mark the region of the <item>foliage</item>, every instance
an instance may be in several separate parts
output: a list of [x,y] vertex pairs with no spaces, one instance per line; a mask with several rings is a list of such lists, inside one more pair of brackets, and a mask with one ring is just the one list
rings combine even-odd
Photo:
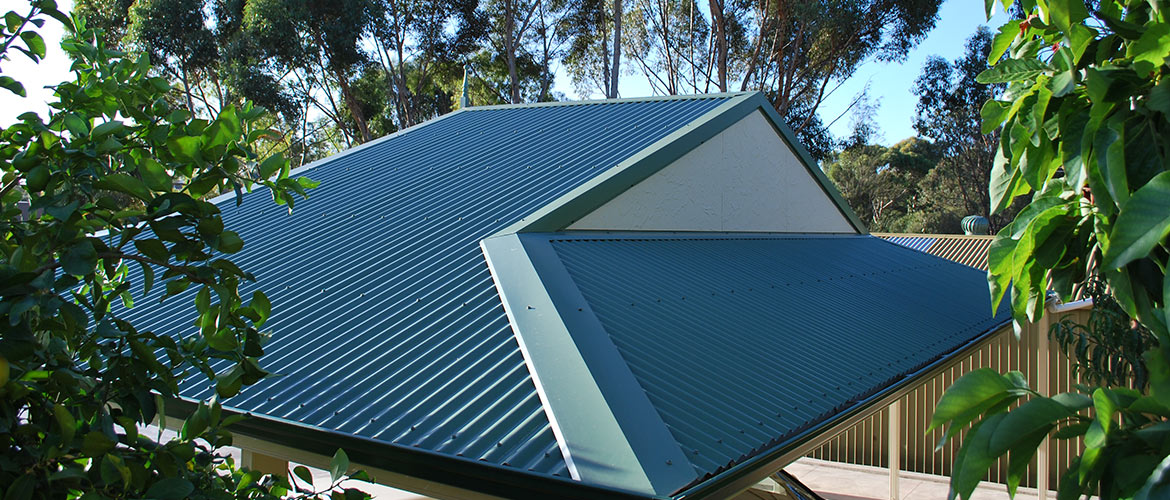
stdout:
[[941,149],[942,158],[938,171],[926,182],[943,189],[926,189],[922,203],[927,211],[948,213],[959,219],[968,215],[979,215],[988,218],[993,232],[1010,222],[1019,207],[1014,206],[995,214],[991,213],[990,200],[986,190],[999,142],[998,129],[983,133],[980,110],[983,103],[1000,94],[1006,86],[999,83],[981,83],[975,77],[989,67],[988,56],[991,50],[992,34],[984,27],[980,27],[967,41],[964,56],[952,62],[938,57],[928,58],[912,92],[918,96],[914,126],[920,136],[930,139]]
[[[987,102],[981,110],[985,132],[1002,126],[999,151],[989,185],[992,209],[1001,212],[1018,197],[1031,194],[1030,203],[998,234],[989,251],[989,283],[994,304],[1009,296],[1015,324],[1039,319],[1045,310],[1049,286],[1066,301],[1078,283],[1091,273],[1103,277],[1122,311],[1152,333],[1156,342],[1143,354],[1150,381],[1149,392],[1120,387],[1096,387],[1045,399],[1029,389],[1019,374],[1000,375],[987,371],[976,371],[955,382],[940,401],[932,426],[948,425],[948,438],[973,423],[955,464],[951,491],[967,498],[994,458],[1010,455],[1013,487],[1041,440],[1051,432],[1056,439],[1084,438],[1085,450],[1059,482],[1061,500],[1097,493],[1102,498],[1170,498],[1170,363],[1170,337],[1167,327],[1170,280],[1166,279],[1167,237],[1170,232],[1170,150],[1170,67],[1170,25],[1166,18],[1167,2],[1102,0],[1091,10],[1078,0],[1046,2],[1020,1],[1027,18],[1008,22],[992,40],[989,60],[995,65],[977,76],[980,83],[1008,85],[1002,97]],[[1031,396],[1017,409],[1006,411],[1020,396]],[[1075,413],[1092,407],[1091,416]]]
[[[243,298],[240,287],[255,278],[230,260],[245,245],[238,234],[226,228],[218,206],[204,200],[210,193],[264,188],[289,209],[315,184],[306,178],[289,178],[289,163],[280,156],[260,157],[255,150],[257,139],[273,132],[257,126],[265,114],[259,107],[227,105],[210,120],[194,119],[189,111],[168,104],[169,83],[157,74],[146,55],[132,57],[108,48],[101,34],[59,12],[52,0],[36,0],[27,14],[7,12],[0,53],[21,52],[37,61],[44,56],[45,45],[35,31],[49,16],[65,24],[68,35],[62,46],[73,59],[74,81],[59,84],[48,121],[31,112],[0,132],[0,166],[2,170],[0,240],[0,380],[0,484],[6,499],[55,498],[278,498],[294,487],[284,480],[240,469],[216,448],[231,444],[230,424],[245,417],[226,414],[216,399],[199,404],[169,442],[140,432],[157,417],[165,427],[166,403],[179,396],[179,384],[212,384],[219,398],[226,398],[269,375],[258,362],[272,305],[261,290]],[[125,320],[136,300],[193,300],[196,318],[186,332],[163,332]],[[340,483],[349,461],[339,451],[332,486],[323,495]],[[4,87],[20,95],[20,82],[3,74]],[[17,206],[23,198],[30,204],[27,217]],[[302,486],[295,489],[310,496],[319,493]],[[364,494],[336,491],[347,498]]]
[[833,181],[859,218],[865,221],[870,231],[906,231],[907,215],[912,212],[918,185],[926,172],[931,170],[937,162],[931,143],[912,137],[889,148],[876,145],[860,145],[851,147],[836,155],[826,171],[829,178]]
[[1140,324],[1133,322],[1109,292],[1105,283],[1098,280],[1092,280],[1087,285],[1086,295],[1093,301],[1093,308],[1085,325],[1065,318],[1053,326],[1050,337],[1058,342],[1065,354],[1075,361],[1080,377],[1085,383],[1112,386],[1130,386],[1140,390],[1146,390],[1148,385],[1148,369],[1142,357],[1143,353],[1158,345],[1152,333]]

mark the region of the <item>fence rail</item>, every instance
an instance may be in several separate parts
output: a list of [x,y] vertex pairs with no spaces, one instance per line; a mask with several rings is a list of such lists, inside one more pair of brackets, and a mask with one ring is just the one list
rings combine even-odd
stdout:
[[[935,448],[943,433],[941,429],[926,433],[937,401],[954,380],[975,369],[987,367],[1002,372],[1018,370],[1036,387],[1039,379],[1038,367],[1042,348],[1039,336],[1045,334],[1039,325],[1027,325],[1017,340],[1010,326],[996,333],[991,341],[962,361],[918,387],[900,400],[901,470],[947,476],[951,474],[951,465],[961,440],[954,440],[936,452]],[[889,433],[889,408],[877,413],[842,432],[809,455],[814,458],[852,464],[889,467],[887,442]],[[1072,391],[1079,378],[1071,362],[1054,343],[1048,351],[1047,395]],[[1084,448],[1080,440],[1049,440],[1048,486],[1056,486],[1058,479]],[[1000,459],[991,469],[985,479],[992,482],[1005,483],[1007,475],[1007,460]],[[1067,318],[1082,323],[1087,322],[1089,310],[1078,310],[1059,314],[1051,314],[1053,323]],[[1032,488],[1037,485],[1036,463],[1035,458],[1021,484]]]

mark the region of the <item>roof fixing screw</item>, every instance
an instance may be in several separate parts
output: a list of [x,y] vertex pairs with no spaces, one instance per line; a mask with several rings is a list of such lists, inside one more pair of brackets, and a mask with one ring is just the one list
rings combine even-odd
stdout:
[[667,466],[673,465],[671,460],[666,460],[665,462]]
[[527,309],[532,310],[536,308],[531,305],[529,305],[528,304]]

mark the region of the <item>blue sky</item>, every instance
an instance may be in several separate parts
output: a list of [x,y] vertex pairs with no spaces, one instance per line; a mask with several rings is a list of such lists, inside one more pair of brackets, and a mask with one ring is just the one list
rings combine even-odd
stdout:
[[[962,54],[965,41],[980,25],[987,25],[994,30],[1005,20],[1001,14],[989,22],[985,20],[982,0],[949,0],[943,4],[937,26],[920,45],[911,52],[905,62],[896,64],[871,63],[864,65],[821,105],[820,115],[826,123],[840,115],[868,82],[870,86],[870,96],[880,103],[877,118],[883,144],[892,144],[914,134],[912,123],[916,101],[911,89],[927,57],[936,55],[953,60]],[[13,54],[11,60],[0,62],[3,73],[15,77],[24,83],[30,97],[23,100],[0,89],[0,124],[11,123],[18,114],[31,110],[43,113],[47,110],[45,103],[52,95],[43,86],[54,84],[69,78],[68,61],[57,44],[62,33],[56,22],[48,22],[42,32],[48,42],[49,54],[41,65],[33,64],[19,54]],[[645,96],[650,90],[642,75],[625,75],[620,93],[625,97]],[[845,115],[830,128],[837,137],[848,135],[851,129],[850,116]],[[0,12],[25,9],[27,0],[0,0]],[[556,82],[558,89],[571,98],[578,98],[561,70]],[[58,0],[62,10],[71,8],[72,0]]]

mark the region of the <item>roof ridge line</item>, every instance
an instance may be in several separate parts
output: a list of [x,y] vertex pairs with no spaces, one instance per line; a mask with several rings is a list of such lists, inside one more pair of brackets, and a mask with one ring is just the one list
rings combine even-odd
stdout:
[[671,101],[717,99],[750,95],[756,93],[751,91],[742,91],[740,92],[730,92],[697,94],[661,95],[621,98],[594,99],[525,103],[503,104],[476,106],[470,106],[466,108],[460,108],[460,110],[472,111],[510,109],[522,109],[546,107],[558,107],[592,105],[642,102]]
[[612,199],[632,186],[664,168],[757,107],[763,98],[759,92],[732,94],[726,101],[662,138],[598,174],[588,181],[497,233],[497,235],[525,232],[552,232],[562,230],[576,220]]
[[690,484],[700,475],[662,419],[568,273],[546,235],[514,234],[492,236],[479,243],[533,382],[572,478],[590,484],[630,489],[646,494],[668,495]]

